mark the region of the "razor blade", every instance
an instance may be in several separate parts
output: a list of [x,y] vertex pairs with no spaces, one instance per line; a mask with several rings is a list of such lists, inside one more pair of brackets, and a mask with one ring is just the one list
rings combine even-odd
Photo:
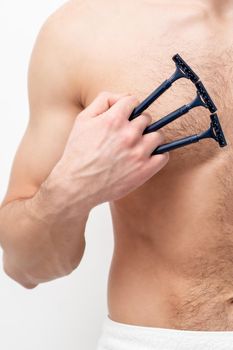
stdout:
[[155,90],[142,102],[134,109],[129,118],[130,121],[134,119],[140,115],[155,101],[166,91],[173,85],[173,83],[182,78],[185,78],[189,80],[194,84],[195,84],[199,81],[199,77],[198,76],[191,68],[181,57],[178,53],[173,58],[174,63],[175,61],[176,66],[176,70],[175,72],[170,78],[165,81]]
[[177,54],[172,58],[176,65],[176,71],[171,77],[162,84],[138,106],[133,111],[129,119],[130,120],[134,119],[140,115],[157,99],[167,90],[171,87],[173,83],[179,79],[184,78],[188,79],[195,85],[197,92],[195,99],[190,103],[183,106],[157,121],[146,128],[142,134],[146,134],[157,131],[180,117],[188,113],[192,108],[203,107],[209,110],[211,114],[210,116],[211,122],[210,128],[206,131],[195,135],[189,136],[179,140],[176,140],[170,143],[162,145],[155,150],[152,155],[165,153],[200,141],[207,138],[211,138],[218,142],[219,146],[224,147],[228,145],[217,114],[217,108],[204,85],[196,74],[186,62],[182,59],[180,55]]
[[195,84],[195,85],[197,89],[197,94],[194,100],[190,103],[181,107],[175,111],[162,118],[158,121],[152,124],[145,129],[144,134],[150,133],[158,130],[175,120],[186,114],[191,110],[198,107],[203,107],[207,109],[212,113],[216,112],[217,108],[210,96],[207,90],[201,81]]
[[172,142],[167,144],[165,144],[156,148],[152,154],[152,155],[161,154],[190,145],[202,141],[200,140],[208,139],[212,139],[216,141],[219,145],[222,148],[227,146],[227,142],[224,134],[217,114],[215,113],[210,116],[211,121],[210,128],[206,131],[199,134],[194,135],[178,140]]

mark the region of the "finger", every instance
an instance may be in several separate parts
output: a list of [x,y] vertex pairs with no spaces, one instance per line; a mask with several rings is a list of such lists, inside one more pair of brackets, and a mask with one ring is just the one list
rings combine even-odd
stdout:
[[165,154],[160,154],[150,157],[146,165],[145,166],[145,171],[148,171],[149,174],[153,174],[154,175],[160,171],[160,170],[166,166],[169,160],[169,153],[163,153]]
[[117,118],[121,121],[128,121],[131,114],[134,109],[139,103],[138,99],[134,96],[127,96],[120,98],[108,111],[108,116],[115,118]]
[[110,92],[106,92],[104,91],[99,94],[80,114],[83,116],[88,117],[95,117],[105,112],[121,99],[122,99],[122,97],[130,95],[128,93],[120,94],[115,94]]
[[144,131],[152,122],[152,118],[149,114],[144,112],[144,113],[139,116],[131,121],[129,126],[135,129],[136,129],[139,135],[142,135]]
[[164,140],[164,136],[162,132],[151,132],[153,133],[145,134],[143,137],[142,144],[146,154],[149,155],[151,155],[154,150],[159,146],[163,144],[164,144],[165,138]]

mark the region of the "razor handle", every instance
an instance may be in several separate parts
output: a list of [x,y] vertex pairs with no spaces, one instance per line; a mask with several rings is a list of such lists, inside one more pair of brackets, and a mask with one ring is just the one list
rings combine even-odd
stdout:
[[129,118],[129,122],[130,121],[134,119],[140,115],[157,99],[166,91],[172,86],[172,82],[170,80],[166,80],[155,90],[142,102],[135,108]]
[[173,150],[185,147],[186,146],[196,143],[200,141],[200,139],[198,135],[192,135],[194,136],[187,137],[170,143],[162,145],[157,148],[153,151],[152,156],[154,155],[161,154],[172,151]]
[[190,108],[188,105],[185,105],[180,108],[166,116],[159,120],[149,126],[144,130],[143,134],[146,134],[157,131],[167,125],[173,121],[186,114],[189,112]]

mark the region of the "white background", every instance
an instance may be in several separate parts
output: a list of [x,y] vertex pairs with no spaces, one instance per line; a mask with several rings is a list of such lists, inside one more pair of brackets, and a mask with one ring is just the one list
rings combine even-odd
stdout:
[[[92,212],[88,222],[86,234],[87,244],[85,255],[78,269],[68,277],[47,284],[43,284],[33,290],[26,290],[5,275],[0,264],[0,350],[94,350],[101,330],[103,320],[107,313],[107,302],[106,298],[107,284],[107,278],[113,246],[111,219],[107,204],[95,208]],[[0,200],[4,196],[14,155],[26,127],[28,119],[27,78],[28,63],[34,42],[40,28],[47,17],[65,1],[58,0],[13,0],[0,0],[0,118],[1,122],[0,131]]]

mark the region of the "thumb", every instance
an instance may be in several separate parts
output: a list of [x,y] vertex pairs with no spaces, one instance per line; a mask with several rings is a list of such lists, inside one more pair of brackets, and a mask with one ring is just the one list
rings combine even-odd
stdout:
[[95,117],[105,112],[110,108],[118,101],[123,97],[130,95],[129,93],[116,94],[109,92],[105,92],[105,91],[100,93],[80,114],[85,117],[91,117],[89,118]]

